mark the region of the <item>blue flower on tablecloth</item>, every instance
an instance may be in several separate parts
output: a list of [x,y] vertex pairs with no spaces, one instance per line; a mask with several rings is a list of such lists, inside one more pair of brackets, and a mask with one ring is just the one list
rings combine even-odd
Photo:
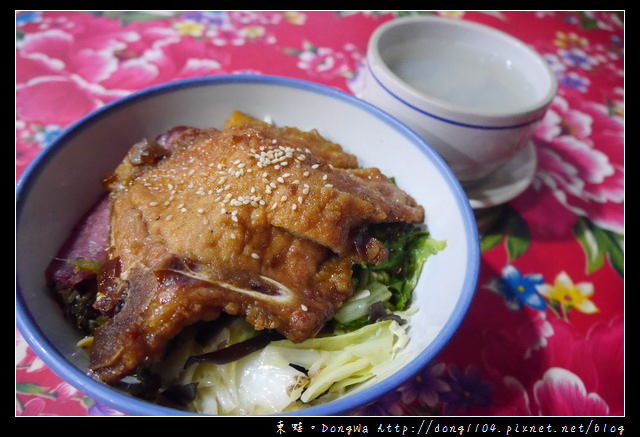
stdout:
[[49,144],[62,133],[61,127],[57,125],[48,125],[43,127],[41,126],[35,126],[36,131],[32,139],[40,143],[44,147]]
[[27,23],[34,22],[38,22],[42,20],[42,15],[40,11],[29,11],[27,12],[23,12],[16,15],[16,26],[22,26]]
[[191,12],[187,12],[180,15],[181,18],[185,20],[193,21],[209,25],[217,26],[221,26],[229,24],[229,17],[226,11],[195,11]]
[[573,47],[566,49],[562,48],[558,50],[558,53],[565,64],[570,66],[579,68],[583,70],[591,70],[599,63],[599,59],[595,56],[591,56],[582,49],[577,47]]
[[573,15],[568,14],[564,16],[564,20],[569,23],[572,24],[579,24],[580,22],[579,18],[578,17]]
[[441,362],[432,362],[411,379],[399,388],[402,395],[402,400],[405,404],[409,405],[416,401],[430,409],[434,409],[440,401],[440,396],[444,393],[450,391],[450,387],[446,380],[445,374],[446,368],[446,364]]
[[94,403],[88,408],[87,412],[88,416],[119,416],[123,414],[119,411],[114,409],[98,401],[94,401]]
[[459,411],[467,411],[473,407],[486,407],[490,405],[494,388],[492,384],[484,380],[480,371],[476,366],[469,365],[464,372],[456,365],[449,366],[449,377],[447,380],[450,390],[441,394],[440,398],[445,403],[444,408],[445,414],[453,414]]
[[581,76],[574,72],[570,72],[559,79],[561,84],[567,87],[575,89],[582,92],[586,92],[591,81],[587,77]]
[[542,275],[537,273],[524,275],[512,265],[506,265],[502,271],[502,277],[492,279],[484,286],[492,291],[504,297],[507,307],[513,310],[521,310],[525,305],[538,310],[546,310],[546,302],[537,290],[537,286],[544,284],[544,279]]
[[616,45],[621,45],[622,43],[622,41],[619,35],[611,35],[610,38],[611,42]]

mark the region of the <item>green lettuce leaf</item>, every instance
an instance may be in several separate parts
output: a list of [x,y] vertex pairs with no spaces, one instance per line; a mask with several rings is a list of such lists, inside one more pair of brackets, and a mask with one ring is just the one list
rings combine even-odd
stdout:
[[353,297],[346,301],[334,318],[339,329],[348,329],[369,323],[368,316],[369,309],[374,303],[383,302],[391,311],[401,311],[406,309],[410,302],[424,265],[428,258],[442,250],[446,247],[446,242],[431,238],[429,232],[415,225],[400,223],[377,225],[370,230],[371,235],[381,241],[389,252],[386,260],[377,265],[362,263],[354,264],[354,284],[356,291]]

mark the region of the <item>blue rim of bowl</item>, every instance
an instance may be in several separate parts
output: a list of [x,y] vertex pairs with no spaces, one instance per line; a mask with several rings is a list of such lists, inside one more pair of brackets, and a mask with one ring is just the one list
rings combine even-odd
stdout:
[[424,110],[410,103],[392,91],[386,86],[382,82],[376,75],[367,59],[366,65],[371,75],[378,84],[382,88],[391,96],[408,107],[424,115],[443,122],[457,126],[481,130],[501,130],[516,129],[539,122],[544,116],[544,112],[533,118],[524,122],[510,125],[494,126],[480,125],[461,122],[443,117]]
[[[380,120],[402,134],[433,162],[456,196],[458,207],[462,213],[466,235],[468,259],[466,268],[467,272],[460,297],[450,317],[434,340],[416,357],[397,372],[371,387],[327,403],[278,415],[304,415],[329,416],[344,413],[366,404],[394,389],[417,373],[432,360],[448,342],[464,318],[474,296],[480,267],[480,255],[476,222],[465,192],[445,162],[426,142],[407,126],[384,111],[352,95],[332,87],[300,79],[279,76],[248,74],[235,74],[231,75],[206,76],[169,82],[131,93],[88,114],[67,128],[35,158],[25,170],[17,184],[16,197],[16,235],[22,209],[34,181],[48,161],[65,145],[69,138],[107,114],[129,104],[158,94],[172,92],[182,88],[222,85],[236,83],[275,85],[305,90],[313,93],[332,97],[357,107],[376,116]],[[126,414],[156,416],[193,415],[197,414],[160,406],[133,397],[93,379],[83,371],[67,361],[37,326],[22,297],[19,278],[16,273],[16,318],[17,326],[23,336],[39,357],[60,377],[90,397]]]

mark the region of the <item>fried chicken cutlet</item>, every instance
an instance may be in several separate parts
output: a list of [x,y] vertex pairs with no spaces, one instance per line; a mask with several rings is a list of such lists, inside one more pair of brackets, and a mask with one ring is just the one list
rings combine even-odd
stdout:
[[367,224],[393,222],[422,223],[425,210],[375,168],[357,168],[357,158],[314,131],[305,132],[291,127],[277,127],[235,111],[222,130],[179,127],[152,142],[144,140],[134,145],[106,183],[110,191],[110,241],[105,265],[98,276],[98,295],[94,307],[112,319],[95,331],[89,367],[99,380],[111,383],[160,359],[168,342],[193,322],[212,320],[224,313],[243,317],[258,330],[275,330],[296,343],[316,335],[353,291],[351,281],[353,261],[382,262],[387,255],[381,243],[366,234]]

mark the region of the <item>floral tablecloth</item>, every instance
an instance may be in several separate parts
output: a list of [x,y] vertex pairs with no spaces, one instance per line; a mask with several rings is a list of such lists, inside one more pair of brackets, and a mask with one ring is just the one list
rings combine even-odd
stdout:
[[[525,192],[497,209],[495,222],[481,233],[481,271],[475,298],[458,332],[430,365],[394,391],[352,413],[363,415],[520,415],[587,416],[624,415],[624,37],[623,16],[612,12],[427,12],[458,20],[470,20],[485,23],[522,39],[542,55],[555,72],[561,87],[534,139],[539,164],[533,182]],[[16,13],[16,178],[20,177],[28,163],[69,124],[102,105],[140,89],[179,78],[234,73],[274,74],[311,80],[357,94],[368,38],[378,25],[411,12],[307,11],[93,12],[31,11]],[[57,377],[33,352],[16,329],[16,415],[112,415],[123,414],[95,401]]]

